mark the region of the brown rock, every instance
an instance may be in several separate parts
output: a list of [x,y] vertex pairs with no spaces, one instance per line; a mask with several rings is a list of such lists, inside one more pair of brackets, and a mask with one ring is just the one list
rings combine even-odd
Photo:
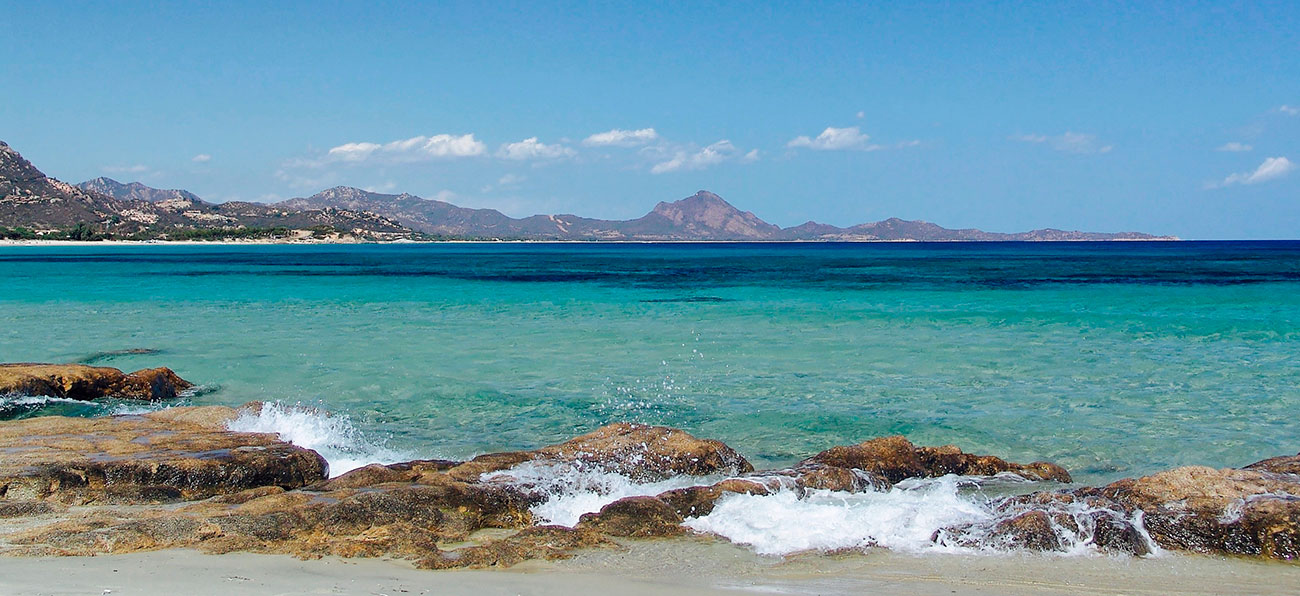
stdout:
[[599,513],[589,513],[582,515],[578,526],[612,536],[631,537],[664,537],[684,534],[685,530],[681,525],[683,519],[672,506],[657,498],[646,496],[634,496],[618,500],[603,507]]
[[1300,559],[1300,483],[1294,475],[1249,470],[1217,469],[1198,466],[1188,466],[1134,479],[1125,479],[1095,490],[1099,494],[1112,499],[1126,507],[1143,511],[1144,524],[1152,538],[1163,547],[1209,553],[1259,555],[1279,559]]
[[1005,548],[1017,548],[1040,551],[1061,551],[1062,544],[1052,525],[1052,521],[1048,514],[1042,511],[1029,511],[998,523],[992,529],[992,540]]
[[[326,463],[317,453],[281,441],[269,434],[236,433],[184,421],[187,408],[177,408],[154,414],[92,418],[42,417],[0,424],[0,499],[50,499],[71,503],[117,502],[122,503],[198,499],[265,486],[296,488],[325,478]],[[227,418],[235,416],[236,410],[222,408]],[[212,408],[201,408],[204,418],[212,416]]]
[[668,504],[681,518],[705,516],[712,512],[717,500],[728,493],[763,495],[773,493],[779,488],[753,480],[732,478],[707,486],[689,487],[667,491],[656,496],[656,498]]
[[1300,475],[1300,454],[1292,456],[1281,456],[1263,460],[1247,466],[1244,469],[1285,474]]
[[194,386],[166,368],[146,369],[127,374],[115,368],[90,366],[77,364],[28,364],[0,364],[0,394],[40,395],[70,399],[91,400],[106,397],[152,400],[174,399],[181,392]]
[[967,454],[954,446],[934,447],[917,447],[900,435],[874,439],[855,445],[834,447],[808,459],[804,462],[865,471],[895,483],[906,478],[942,476],[948,474],[971,475],[992,475],[1003,472],[1012,472],[1031,480],[1052,480],[1070,483],[1070,475],[1062,467],[1046,462],[1020,464],[1008,462],[996,457]]
[[531,451],[490,454],[478,457],[449,471],[452,476],[462,480],[474,480],[484,473],[503,470],[527,461],[540,461],[560,463],[582,462],[617,472],[638,481],[657,481],[680,475],[738,474],[752,471],[752,465],[734,450],[719,441],[697,438],[683,431],[666,427],[616,422],[563,443]]

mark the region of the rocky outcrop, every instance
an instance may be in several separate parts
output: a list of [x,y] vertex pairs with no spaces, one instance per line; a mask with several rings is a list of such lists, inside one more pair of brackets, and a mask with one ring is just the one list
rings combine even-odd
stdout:
[[1067,544],[1089,544],[1102,551],[1141,555],[1149,553],[1154,547],[1203,553],[1256,556],[1284,560],[1300,560],[1300,475],[1266,471],[1270,468],[1288,470],[1292,458],[1276,458],[1241,469],[1217,469],[1199,466],[1182,467],[1139,478],[1124,479],[1102,487],[1042,492],[1002,500],[994,507],[999,516],[991,523],[949,528],[936,535],[936,541],[969,546],[980,545],[1033,550],[1063,550]]
[[804,463],[860,470],[894,483],[906,478],[937,477],[949,474],[990,476],[1006,472],[1013,473],[1030,480],[1048,480],[1068,483],[1072,478],[1064,468],[1048,462],[1035,462],[1028,464],[1011,463],[996,457],[968,454],[951,445],[939,447],[917,447],[902,436],[893,436],[869,440],[855,445],[834,447],[808,459]]
[[176,398],[182,391],[191,388],[193,384],[181,378],[168,368],[157,368],[140,370],[128,374],[116,368],[91,366],[80,364],[47,364],[21,363],[17,364],[0,364],[0,395],[12,394],[55,397],[84,400],[91,400],[108,397],[148,400],[163,400]]
[[674,507],[659,498],[647,496],[625,497],[605,506],[598,512],[583,515],[578,527],[592,530],[612,536],[629,537],[661,537],[681,535],[686,532],[682,526],[683,518]]
[[[1198,466],[1188,466],[1138,478],[1121,480],[1096,490],[1096,494],[1112,500],[1129,510],[1140,510],[1143,514],[1143,523],[1153,539],[1163,547],[1197,552],[1263,556],[1268,558],[1294,560],[1300,557],[1300,476],[1253,469],[1216,469]],[[1291,469],[1279,461],[1261,468]]]
[[278,440],[274,435],[225,432],[224,421],[237,415],[231,408],[210,407],[202,408],[180,408],[152,414],[98,418],[41,417],[0,423],[0,501],[44,500],[74,504],[164,502],[207,498],[257,487],[276,486],[291,490],[321,480],[326,476],[326,462],[317,453]]
[[[1069,480],[1066,471],[1049,463],[1018,464],[949,447],[917,447],[897,436],[827,450],[789,469],[759,472],[727,445],[664,427],[616,423],[566,442],[533,450],[484,455],[467,462],[428,460],[366,466],[329,480],[321,456],[264,434],[229,432],[224,427],[239,411],[221,407],[180,407],[144,415],[86,419],[47,417],[0,424],[0,518],[10,520],[0,553],[37,555],[84,555],[182,547],[216,553],[237,551],[316,555],[404,557],[425,568],[506,566],[530,559],[563,558],[582,548],[618,548],[616,540],[683,536],[683,519],[708,515],[727,494],[766,495],[782,491],[880,491],[905,478],[959,474],[987,476],[1010,472],[1035,480]],[[1287,559],[1300,557],[1300,475],[1292,474],[1297,456],[1264,460],[1245,469],[1182,468],[1095,488],[1061,488],[999,499],[986,521],[940,530],[932,539],[942,544],[1040,551],[1065,551],[1084,543],[1104,552],[1143,555],[1155,547]],[[678,476],[730,476],[709,484],[620,499],[582,517],[574,527],[538,526],[533,510],[552,496],[543,488],[510,476],[511,467],[528,463],[612,471],[646,482]]]
[[580,463],[619,473],[639,481],[655,481],[681,475],[742,474],[753,470],[752,465],[742,456],[720,441],[697,438],[683,431],[666,427],[616,422],[563,443],[527,452],[512,452],[483,455],[452,469],[448,473],[461,480],[473,480],[486,473],[504,470],[524,462]]

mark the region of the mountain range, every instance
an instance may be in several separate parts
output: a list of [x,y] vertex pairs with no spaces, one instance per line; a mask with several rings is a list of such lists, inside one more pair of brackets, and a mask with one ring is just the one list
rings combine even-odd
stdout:
[[204,231],[204,237],[218,237],[244,230],[312,230],[319,239],[325,229],[330,237],[378,241],[420,239],[498,239],[601,241],[987,241],[1140,240],[1173,239],[1132,232],[1113,234],[1044,229],[1010,234],[968,229],[948,229],[929,222],[891,219],[843,228],[811,221],[788,228],[777,227],[746,211],[740,211],[717,195],[703,190],[679,201],[658,203],[648,214],[633,220],[602,220],[567,214],[512,218],[496,210],[467,208],[409,194],[383,194],[342,186],[272,204],[240,202],[208,203],[189,191],[156,189],[137,182],[123,183],[103,176],[74,186],[46,176],[14,150],[0,140],[0,227],[28,229],[37,235],[58,233],[81,224],[110,237],[173,239]]

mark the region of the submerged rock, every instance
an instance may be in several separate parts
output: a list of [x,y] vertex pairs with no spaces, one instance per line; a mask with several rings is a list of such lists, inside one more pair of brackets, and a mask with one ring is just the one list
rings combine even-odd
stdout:
[[82,400],[91,400],[108,397],[157,401],[176,398],[181,392],[194,386],[167,368],[144,369],[127,374],[116,368],[91,366],[80,364],[0,364],[0,395],[12,394],[55,397]]
[[199,499],[265,486],[296,488],[324,479],[327,463],[318,453],[281,441],[269,434],[226,432],[223,421],[238,415],[236,409],[209,407],[205,408],[178,408],[144,415],[95,418],[43,417],[0,423],[0,500],[45,499],[67,503],[134,503]]
[[817,464],[864,471],[895,483],[907,478],[937,477],[949,474],[990,476],[1009,471],[1030,480],[1048,480],[1068,483],[1072,479],[1064,468],[1048,462],[1036,462],[1025,464],[1008,462],[997,457],[963,453],[958,447],[950,445],[939,447],[917,447],[901,435],[869,440],[855,445],[834,447],[805,460],[804,464]]

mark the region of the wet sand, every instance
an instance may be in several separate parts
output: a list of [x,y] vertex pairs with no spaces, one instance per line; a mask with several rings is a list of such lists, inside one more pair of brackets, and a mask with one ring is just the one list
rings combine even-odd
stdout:
[[402,561],[328,558],[304,561],[285,556],[244,554],[210,555],[184,550],[92,557],[0,558],[0,594],[17,596],[78,594],[158,596],[176,594],[212,595],[249,594],[473,594],[480,596],[507,594],[567,595],[592,593],[641,594],[853,594],[930,595],[1227,594],[1292,595],[1300,591],[1300,564],[1175,554],[1146,558],[1108,557],[1058,557],[1039,555],[911,555],[881,551],[835,555],[818,554],[779,558],[757,556],[742,548],[708,539],[631,542],[625,551],[589,551],[565,562],[528,562],[507,570],[421,571]]

